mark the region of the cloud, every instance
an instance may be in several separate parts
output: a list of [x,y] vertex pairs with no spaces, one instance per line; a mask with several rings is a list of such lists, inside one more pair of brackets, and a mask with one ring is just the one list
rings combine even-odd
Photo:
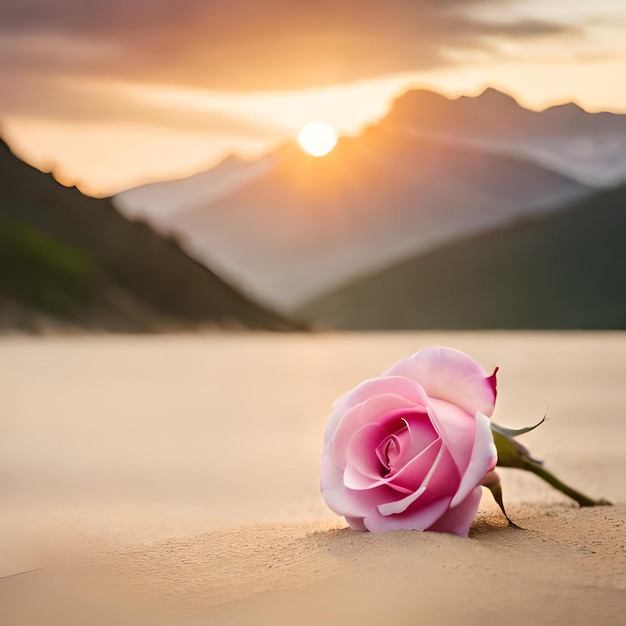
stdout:
[[[395,73],[432,69],[452,62],[446,48],[485,49],[493,37],[523,39],[571,32],[572,28],[548,21],[528,20],[502,23],[480,20],[470,11],[476,0],[221,0],[19,0],[0,0],[0,34],[4,69],[8,70],[73,75],[94,75],[130,81],[228,91],[289,89],[336,84]],[[506,4],[506,0],[491,0],[491,4]]]
[[244,136],[254,139],[272,139],[279,135],[283,130],[258,121],[248,121],[240,116],[231,115],[224,111],[187,107],[183,104],[172,106],[145,98],[138,99],[136,93],[126,85],[103,79],[87,81],[77,81],[47,74],[25,74],[18,72],[5,72],[3,79],[3,88],[0,92],[0,116],[6,117],[48,120],[52,119],[63,122],[80,123],[86,122],[127,123],[143,126],[148,125],[186,132],[208,133],[217,136]]

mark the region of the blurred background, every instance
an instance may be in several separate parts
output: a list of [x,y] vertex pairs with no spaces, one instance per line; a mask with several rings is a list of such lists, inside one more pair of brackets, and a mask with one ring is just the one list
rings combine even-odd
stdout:
[[620,1],[465,0],[397,2],[254,0],[236,2],[115,0],[105,3],[76,0],[0,0],[0,328],[7,332],[90,331],[141,332],[190,329],[341,330],[433,329],[623,329],[626,325],[626,186],[626,6]]
[[[616,623],[623,617],[624,565],[620,539],[626,485],[626,3],[623,0],[0,0],[0,624],[73,624],[41,600],[40,580],[51,602],[75,609],[87,580],[64,583],[55,568],[30,572],[68,559],[117,555],[111,577],[131,596],[137,587],[150,592],[150,611],[168,601],[201,608],[202,618],[183,623],[224,623],[210,611],[223,603],[226,613],[239,599],[306,585],[345,569],[352,584],[370,563],[373,595],[357,584],[347,615],[360,606],[364,624],[398,617],[401,607],[388,606],[402,591],[404,603],[431,597],[439,605],[499,623],[504,612],[528,623]],[[491,498],[485,497],[473,532],[481,546],[447,537],[412,537],[410,541],[431,542],[432,557],[424,557],[424,543],[386,544],[339,530],[343,522],[326,507],[318,490],[321,438],[333,400],[363,380],[427,345],[447,345],[466,351],[490,372],[500,366],[496,420],[505,426],[522,427],[539,421],[549,407],[549,421],[523,439],[566,482],[619,505],[607,513],[574,511],[566,499],[525,472],[502,473],[508,515],[534,532],[512,538]],[[318,614],[328,603],[323,591],[291,604],[268,594],[267,602],[282,614],[267,623],[337,623]],[[460,565],[466,600],[450,604],[449,577]],[[122,623],[97,610],[75,623]],[[254,603],[247,619],[232,613],[232,624],[262,624]],[[383,583],[400,582],[371,613]],[[475,568],[478,547],[490,566]],[[528,595],[511,613],[510,599]]]

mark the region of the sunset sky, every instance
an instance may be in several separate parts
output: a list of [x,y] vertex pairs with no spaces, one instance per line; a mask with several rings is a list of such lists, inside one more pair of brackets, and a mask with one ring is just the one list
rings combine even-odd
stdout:
[[322,118],[342,133],[356,133],[366,123],[383,115],[392,98],[412,86],[433,88],[452,95],[476,93],[489,84],[507,91],[531,108],[572,100],[591,110],[626,111],[626,2],[622,0],[484,0],[229,0],[0,0],[0,131],[20,156],[42,168],[51,169],[66,184],[78,183],[87,193],[111,194],[140,182],[178,176],[211,166],[228,154],[257,155],[287,138],[294,138],[303,123]]

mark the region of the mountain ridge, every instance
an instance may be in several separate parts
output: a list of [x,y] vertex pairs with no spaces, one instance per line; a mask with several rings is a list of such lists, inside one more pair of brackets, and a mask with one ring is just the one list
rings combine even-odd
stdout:
[[[179,187],[172,197],[176,207],[170,218],[158,223],[161,232],[176,233],[191,254],[258,299],[287,313],[303,302],[357,275],[438,246],[468,232],[493,227],[529,213],[555,210],[596,188],[610,188],[626,178],[626,116],[585,112],[574,104],[534,111],[524,108],[511,96],[490,87],[481,94],[453,99],[429,90],[412,90],[398,97],[386,117],[364,129],[358,137],[341,137],[334,151],[322,159],[306,156],[294,145],[285,146],[274,162],[264,161],[266,169],[237,180],[224,194],[208,186],[187,202],[192,192]],[[114,201],[127,214],[123,197],[119,196]],[[148,196],[144,197],[146,215],[150,212]]]
[[626,236],[626,184],[611,190],[603,190],[558,212],[525,218],[507,227],[501,227],[463,238],[399,263],[362,276],[302,305],[295,313],[303,320],[340,330],[471,329],[626,329],[626,294],[617,287],[626,283],[626,262],[622,242]]
[[43,173],[17,158],[0,138],[0,233],[3,270],[0,274],[0,299],[5,309],[19,312],[4,318],[4,327],[19,324],[22,315],[26,327],[33,320],[45,319],[60,327],[127,332],[142,332],[200,327],[229,327],[289,330],[297,327],[285,318],[252,302],[234,290],[207,268],[185,254],[173,238],[166,239],[152,231],[145,223],[127,221],[108,200],[87,197],[76,189],[62,186],[49,174]]
[[[179,212],[170,227],[183,236],[188,250],[251,293],[277,307],[289,311],[296,300],[352,274],[356,275],[364,266],[408,256],[414,251],[440,243],[442,239],[481,224],[508,219],[519,207],[550,208],[584,192],[586,188],[565,175],[535,165],[531,160],[424,137],[400,136],[382,125],[367,128],[359,138],[341,138],[334,151],[323,159],[313,159],[294,147],[290,156],[279,161],[261,177],[250,180],[227,196]],[[459,193],[450,188],[448,180],[454,180]],[[504,189],[503,181],[509,181],[510,188]],[[382,203],[387,207],[386,211],[379,210]]]

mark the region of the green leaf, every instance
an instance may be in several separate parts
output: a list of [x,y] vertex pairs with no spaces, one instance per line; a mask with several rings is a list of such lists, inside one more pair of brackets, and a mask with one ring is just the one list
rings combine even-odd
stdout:
[[545,414],[541,421],[536,424],[532,426],[519,429],[513,429],[501,426],[492,422],[491,425],[492,430],[497,432],[505,436],[510,437],[516,437],[523,434],[530,432],[535,429],[539,426],[544,423],[547,418],[547,414]]
[[[595,500],[576,490],[560,480],[544,467],[542,463],[531,456],[529,450],[515,440],[512,435],[505,434],[511,429],[503,428],[492,423],[491,428],[494,441],[498,455],[497,465],[501,467],[517,468],[534,473],[556,489],[575,501],[582,507],[605,505],[611,504],[607,499],[601,499]],[[501,490],[498,483],[495,487],[495,491],[488,484],[484,485],[491,489],[493,494],[505,515],[503,506],[498,501],[499,496],[501,500]],[[544,421],[545,417],[540,423],[526,430],[526,432],[535,428]]]

